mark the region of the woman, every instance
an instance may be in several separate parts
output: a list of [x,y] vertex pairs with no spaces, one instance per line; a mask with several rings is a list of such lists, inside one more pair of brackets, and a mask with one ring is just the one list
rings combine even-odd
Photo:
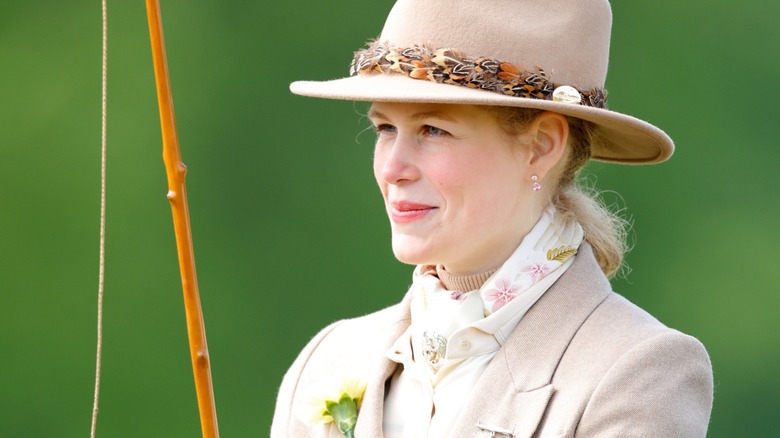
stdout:
[[[416,265],[410,290],[399,305],[359,318],[338,322],[324,329],[306,346],[283,379],[271,433],[274,437],[341,436],[335,424],[309,424],[300,412],[309,400],[308,391],[343,374],[366,381],[365,391],[343,398],[362,402],[354,430],[357,437],[602,436],[705,436],[712,403],[712,371],[707,353],[697,340],[667,327],[611,290],[608,279],[621,265],[625,247],[621,222],[575,185],[576,174],[589,159],[621,163],[648,164],[664,161],[673,153],[673,143],[660,129],[632,117],[606,110],[604,90],[612,15],[607,0],[496,0],[398,0],[376,42],[355,55],[349,78],[325,82],[295,82],[290,89],[300,95],[373,102],[368,115],[378,134],[373,169],[391,221],[393,252],[400,261]],[[315,405],[315,417],[330,419],[325,405]]]

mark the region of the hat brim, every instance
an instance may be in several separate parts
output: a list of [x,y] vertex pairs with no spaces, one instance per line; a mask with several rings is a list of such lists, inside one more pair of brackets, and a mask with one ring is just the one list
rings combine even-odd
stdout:
[[342,100],[382,102],[401,102],[480,105],[530,108],[551,111],[585,120],[594,123],[601,142],[594,146],[591,158],[600,161],[629,164],[653,164],[663,162],[674,153],[674,143],[667,134],[655,126],[634,117],[608,110],[560,102],[516,97],[456,85],[442,84],[429,81],[412,79],[399,75],[383,74],[355,76],[327,81],[299,81],[291,83],[290,90],[295,94],[311,97]]

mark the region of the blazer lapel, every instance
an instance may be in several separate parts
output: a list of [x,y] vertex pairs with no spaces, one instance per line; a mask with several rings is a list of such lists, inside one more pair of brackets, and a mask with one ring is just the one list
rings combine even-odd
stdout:
[[[478,397],[473,397],[457,424],[453,433],[452,438],[461,438],[486,437],[491,436],[491,431],[497,431],[496,436],[504,438],[510,436],[516,438],[531,437],[535,431],[545,411],[547,405],[554,391],[550,384],[528,391],[516,391],[512,389],[508,390],[497,381],[482,389]],[[507,431],[512,435],[502,435],[500,431]]]
[[[384,354],[380,354],[366,373],[369,379],[359,413],[355,431],[355,435],[359,437],[382,437],[384,403],[386,383],[396,370],[398,363],[391,360]],[[410,306],[411,294],[407,293],[399,308],[399,313],[395,323],[388,327],[384,333],[378,336],[377,340],[383,347],[382,353],[388,350],[397,339],[406,331],[410,324]]]
[[489,431],[478,429],[478,423],[494,430],[499,429],[511,431],[513,438],[520,438],[533,436],[553,394],[552,378],[559,362],[570,342],[582,324],[592,312],[611,292],[611,287],[598,266],[589,245],[583,243],[571,268],[539,299],[527,313],[504,345],[491,362],[478,382],[462,416],[455,429],[454,437],[470,437],[491,436]]

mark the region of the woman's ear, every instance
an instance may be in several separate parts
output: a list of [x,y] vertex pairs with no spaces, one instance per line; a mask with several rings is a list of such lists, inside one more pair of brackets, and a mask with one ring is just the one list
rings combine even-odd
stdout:
[[527,133],[531,149],[530,159],[529,163],[533,172],[539,179],[543,179],[556,164],[564,157],[569,133],[569,125],[566,117],[558,113],[546,111],[538,116],[532,123]]

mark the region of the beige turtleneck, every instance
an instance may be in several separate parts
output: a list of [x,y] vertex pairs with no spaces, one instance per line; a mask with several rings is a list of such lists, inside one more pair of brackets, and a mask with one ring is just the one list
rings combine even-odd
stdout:
[[497,271],[497,267],[481,273],[466,275],[458,275],[449,273],[444,267],[443,265],[436,265],[436,272],[437,276],[448,291],[460,291],[467,292],[480,289],[485,282]]

